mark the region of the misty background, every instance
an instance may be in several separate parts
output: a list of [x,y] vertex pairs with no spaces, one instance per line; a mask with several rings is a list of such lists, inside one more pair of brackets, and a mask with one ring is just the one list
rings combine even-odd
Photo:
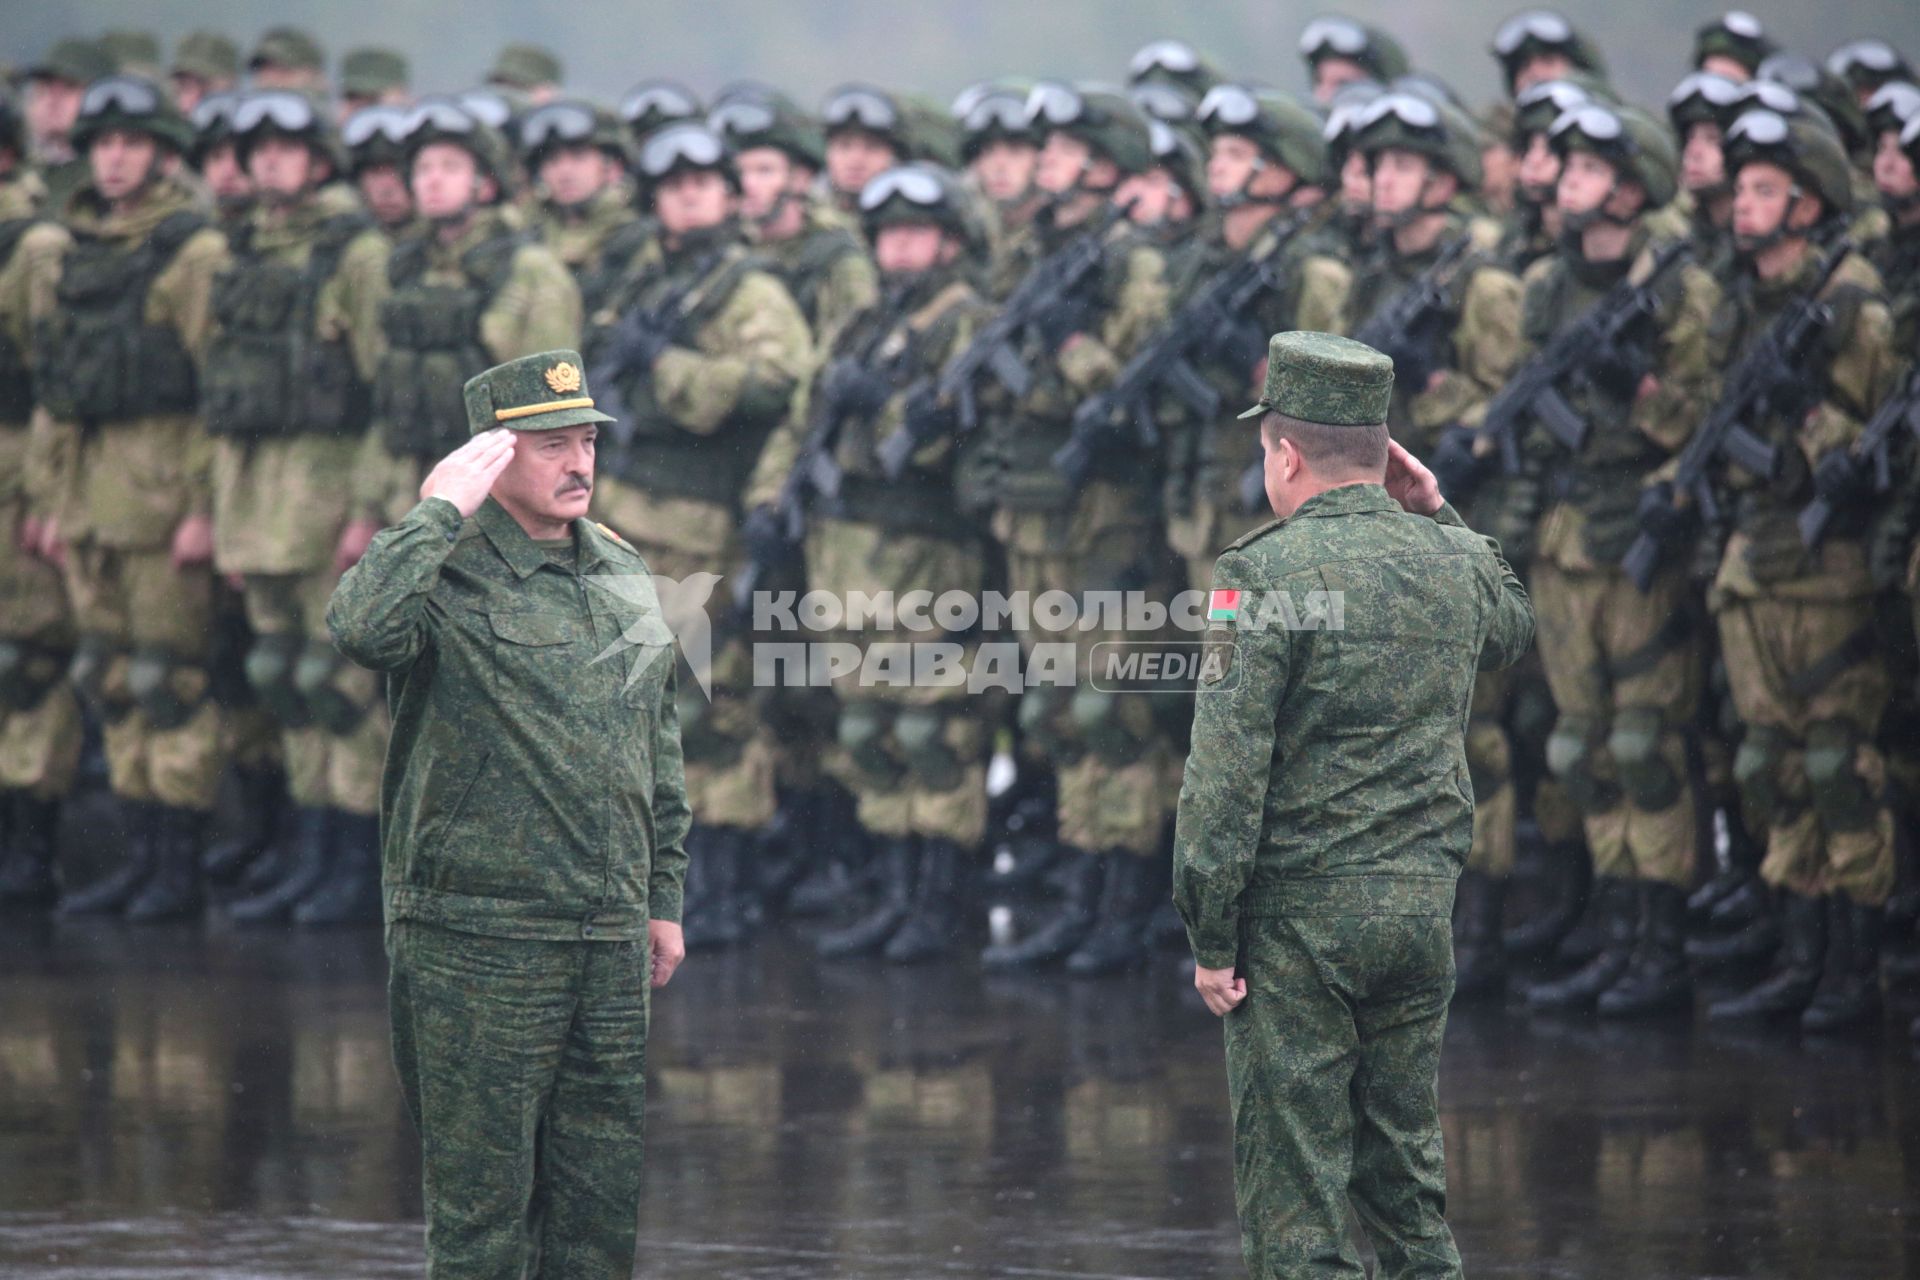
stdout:
[[[186,32],[203,27],[227,34],[246,53],[263,30],[281,22],[307,27],[325,43],[331,71],[345,49],[365,44],[390,44],[410,57],[415,91],[456,90],[478,82],[503,42],[528,39],[551,46],[565,62],[569,92],[610,101],[640,78],[672,76],[705,95],[732,78],[753,77],[775,83],[809,106],[841,80],[869,80],[886,87],[928,91],[944,102],[970,81],[1005,74],[1119,81],[1132,51],[1158,37],[1192,41],[1228,74],[1298,91],[1306,85],[1296,38],[1310,17],[1334,8],[1306,0],[887,0],[467,0],[459,4],[416,0],[62,0],[57,4],[0,0],[6,31],[4,61],[24,64],[59,37],[123,26],[153,31],[167,50]],[[1600,45],[1617,86],[1634,100],[1657,103],[1685,72],[1695,27],[1733,4],[1679,0],[1570,0],[1555,6]],[[1472,105],[1493,100],[1501,90],[1488,46],[1497,23],[1527,5],[1512,0],[1353,0],[1333,10],[1388,28],[1405,44],[1417,67],[1446,77]],[[1848,38],[1876,35],[1920,59],[1920,0],[1827,0],[1823,3],[1744,3],[1783,46],[1819,59]]]

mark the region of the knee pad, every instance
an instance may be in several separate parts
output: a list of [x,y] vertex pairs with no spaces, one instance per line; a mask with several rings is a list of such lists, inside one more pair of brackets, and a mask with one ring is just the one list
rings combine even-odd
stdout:
[[244,666],[247,681],[264,705],[280,724],[289,729],[307,728],[312,722],[311,711],[295,684],[295,673],[302,647],[300,637],[290,633],[259,635],[246,655]]
[[932,791],[946,791],[958,786],[964,777],[965,763],[946,741],[947,714],[937,708],[916,707],[903,710],[896,719],[893,731],[906,767],[917,783]]
[[1597,775],[1596,744],[1600,736],[1600,722],[1582,717],[1563,716],[1557,722],[1547,741],[1547,761],[1549,769],[1562,784],[1577,807],[1584,813],[1600,813],[1612,809],[1619,801],[1618,789]]
[[1132,763],[1140,757],[1146,744],[1126,723],[1120,698],[1126,696],[1084,685],[1075,689],[1070,704],[1070,718],[1076,736],[1088,751],[1104,763],[1120,766]]
[[894,721],[892,710],[884,704],[872,701],[855,701],[842,706],[836,725],[838,742],[855,768],[877,783],[890,784],[898,780],[903,771],[888,749],[888,737]]
[[1682,794],[1684,781],[1670,765],[1662,751],[1666,730],[1661,712],[1653,708],[1627,708],[1617,713],[1608,740],[1608,749],[1617,767],[1622,791],[1637,808],[1650,812],[1662,811],[1674,804]]
[[1872,824],[1878,804],[1867,782],[1853,765],[1862,739],[1854,726],[1844,720],[1818,721],[1809,726],[1805,756],[1805,766],[1813,807],[1829,831],[1861,830]]
[[39,706],[68,668],[64,654],[24,641],[0,638],[0,711],[30,711]]
[[165,731],[179,728],[189,720],[208,696],[210,682],[204,669],[158,647],[142,647],[134,650],[128,664],[128,686],[133,699],[153,728]]
[[1048,759],[1057,762],[1071,762],[1082,753],[1083,747],[1069,727],[1063,726],[1064,713],[1068,691],[1053,685],[1042,685],[1025,689],[1019,697],[1017,718],[1023,737]]
[[1732,765],[1733,780],[1741,796],[1743,804],[1756,815],[1767,817],[1774,815],[1781,799],[1780,777],[1791,743],[1783,731],[1769,726],[1748,726],[1742,735]]
[[80,697],[107,723],[119,722],[131,709],[131,705],[117,699],[110,701],[107,695],[107,685],[110,670],[123,651],[102,635],[83,635],[69,664],[68,678]]
[[332,735],[343,736],[352,732],[364,718],[368,708],[341,689],[336,682],[336,676],[346,664],[345,659],[326,641],[314,640],[307,643],[293,671],[293,685],[316,725]]

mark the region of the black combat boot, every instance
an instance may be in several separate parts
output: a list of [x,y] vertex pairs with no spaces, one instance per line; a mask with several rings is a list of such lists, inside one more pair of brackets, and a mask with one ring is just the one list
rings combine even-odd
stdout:
[[160,806],[148,802],[121,800],[120,807],[126,835],[120,869],[85,889],[63,895],[55,911],[62,916],[119,914],[155,874]]
[[1827,898],[1828,945],[1820,984],[1799,1019],[1802,1029],[1811,1033],[1831,1033],[1869,1027],[1878,1021],[1881,1010],[1879,955],[1884,910],[1862,906],[1842,891]]
[[733,826],[709,826],[700,850],[705,859],[704,887],[696,910],[683,909],[683,937],[687,949],[728,947],[741,943],[747,935],[747,925],[742,913],[741,879],[744,873],[743,852],[749,833]]
[[1459,908],[1455,944],[1456,985],[1453,999],[1456,1003],[1503,996],[1506,988],[1507,954],[1503,941],[1501,926],[1506,881],[1478,871],[1469,870],[1462,873],[1458,885]]
[[256,893],[229,903],[225,910],[232,920],[242,923],[254,923],[289,919],[295,907],[329,878],[334,861],[332,826],[337,811],[319,806],[298,806],[293,810],[292,829],[288,842],[289,854],[283,875],[275,882]]
[[[1778,909],[1774,902],[1776,895],[1756,878],[1753,883],[1766,898],[1766,906],[1742,925],[1729,931],[1715,932],[1687,939],[1685,952],[1690,961],[1704,968],[1730,967],[1766,960],[1778,950],[1782,938]],[[1747,893],[1748,888],[1736,889],[1736,896]]]
[[1526,992],[1529,1005],[1536,1010],[1568,1010],[1588,1007],[1623,977],[1629,966],[1638,932],[1640,896],[1634,883],[1611,877],[1596,878],[1590,909],[1602,940],[1595,955],[1574,972],[1558,980],[1535,985]]
[[293,919],[298,924],[316,926],[378,923],[382,919],[381,871],[378,815],[353,815],[336,809],[331,816],[331,839],[334,846],[330,872],[326,879],[293,908]]
[[877,836],[878,898],[873,907],[847,925],[821,933],[816,942],[816,952],[823,957],[832,958],[871,953],[880,949],[901,929],[915,907],[915,882],[921,859],[919,844],[912,836]]
[[157,806],[159,816],[156,828],[154,874],[125,908],[124,918],[130,922],[145,923],[195,918],[203,911],[205,899],[200,862],[210,813],[171,806]]
[[40,799],[23,790],[5,793],[8,840],[5,863],[0,866],[0,908],[36,908],[51,905],[59,895],[53,872],[60,807],[60,801]]
[[1790,1014],[1798,1015],[1812,1000],[1822,972],[1827,933],[1826,910],[1824,900],[1782,890],[1780,915],[1783,941],[1773,972],[1763,981],[1745,993],[1712,1003],[1706,1012],[1709,1020],[1722,1021],[1773,1017]]
[[1075,951],[1094,927],[1102,887],[1111,858],[1068,846],[1061,846],[1059,877],[1063,885],[1063,895],[1044,924],[1019,942],[990,945],[980,955],[984,968],[1005,969],[1037,966],[1059,961]]
[[1566,841],[1546,847],[1545,856],[1555,869],[1555,893],[1552,900],[1531,916],[1503,932],[1503,944],[1511,961],[1539,960],[1552,954],[1581,918],[1592,895],[1593,880],[1590,857],[1579,841]]
[[1736,801],[1718,810],[1725,824],[1728,842],[1727,866],[1694,891],[1687,900],[1687,919],[1696,924],[1705,924],[1717,906],[1750,884],[1758,884],[1758,869],[1764,855],[1764,844],[1755,840],[1744,824],[1739,805]]
[[276,767],[236,767],[234,776],[239,806],[239,825],[229,838],[212,843],[204,853],[201,865],[210,880],[217,883],[232,883],[267,853],[281,833],[288,801],[285,773]]
[[969,853],[960,843],[943,837],[922,837],[921,852],[911,911],[883,949],[886,961],[897,964],[918,963],[947,954],[960,939],[966,927],[973,902]]
[[1117,849],[1107,854],[1107,873],[1094,928],[1067,960],[1067,972],[1077,976],[1097,976],[1116,972],[1146,962],[1150,943],[1147,930],[1155,905],[1170,896],[1170,866],[1160,855],[1144,857]]
[[1759,878],[1754,875],[1708,911],[1708,924],[1713,929],[1721,932],[1738,930],[1768,914],[1772,906],[1772,896]]
[[798,877],[785,897],[785,913],[798,919],[838,913],[863,892],[861,883],[869,861],[878,857],[858,819],[857,801],[845,787],[825,784],[815,789],[809,802],[813,830],[801,833],[803,864]]
[[1685,920],[1688,902],[1685,891],[1668,883],[1646,882],[1643,887],[1644,905],[1640,935],[1627,975],[1598,998],[1598,1012],[1605,1017],[1632,1017],[1691,1007],[1692,987],[1683,949]]

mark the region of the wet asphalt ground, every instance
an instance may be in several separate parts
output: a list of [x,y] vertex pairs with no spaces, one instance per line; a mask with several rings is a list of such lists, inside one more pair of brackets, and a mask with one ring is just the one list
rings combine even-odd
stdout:
[[[1148,972],[1102,981],[985,978],[970,960],[910,971],[816,961],[791,925],[742,952],[696,955],[655,1003],[647,1187],[638,1275],[693,1278],[938,1277],[1212,1278],[1240,1275],[1220,1033],[1164,952]],[[392,1278],[422,1275],[418,1154],[389,1062],[379,931],[324,933],[49,923],[0,920],[0,1277]],[[1920,1280],[1920,1074],[1894,1013],[1878,1041],[1813,1043],[1783,1032],[1724,1033],[1687,1018],[1625,1028],[1478,1009],[1455,1013],[1441,1079],[1455,1226],[1471,1276],[1667,1280],[1731,1277]]]

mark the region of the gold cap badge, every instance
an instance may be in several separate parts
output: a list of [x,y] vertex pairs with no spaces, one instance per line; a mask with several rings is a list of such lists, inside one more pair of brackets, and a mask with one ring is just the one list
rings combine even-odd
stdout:
[[582,376],[580,371],[572,362],[562,361],[547,370],[544,376],[549,387],[556,394],[561,394],[578,391],[582,385]]

